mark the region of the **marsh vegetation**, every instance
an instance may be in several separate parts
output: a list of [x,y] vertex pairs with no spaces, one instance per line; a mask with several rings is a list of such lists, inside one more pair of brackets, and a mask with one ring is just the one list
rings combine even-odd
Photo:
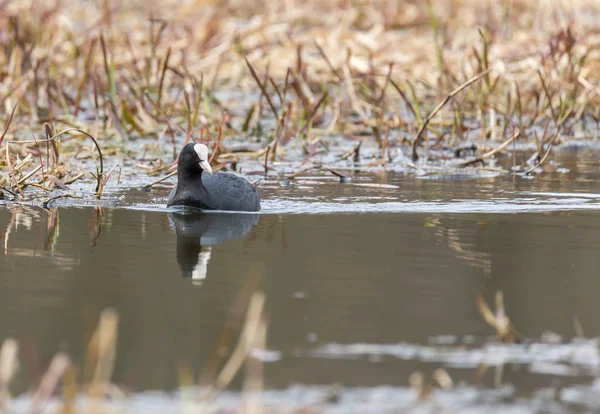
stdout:
[[[216,411],[223,412],[344,412],[350,408],[434,411],[438,409],[552,411],[597,409],[599,364],[596,273],[600,106],[600,4],[591,0],[557,2],[524,0],[364,1],[124,1],[26,0],[0,3],[0,235],[4,242],[1,284],[0,406],[5,412]],[[264,214],[234,220],[179,217],[162,211],[175,178],[179,150],[192,140],[209,146],[211,170],[237,172],[260,186]]]

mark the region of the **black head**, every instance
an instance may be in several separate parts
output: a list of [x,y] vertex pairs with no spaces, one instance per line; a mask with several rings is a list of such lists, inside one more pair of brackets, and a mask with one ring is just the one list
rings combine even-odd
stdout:
[[181,151],[178,158],[178,168],[179,172],[188,175],[201,174],[203,171],[212,174],[212,169],[208,160],[208,148],[202,144],[197,144],[192,142],[186,145]]

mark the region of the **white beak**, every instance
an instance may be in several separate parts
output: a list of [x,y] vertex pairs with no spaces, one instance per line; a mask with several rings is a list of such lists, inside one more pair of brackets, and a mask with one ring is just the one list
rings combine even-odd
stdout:
[[211,167],[208,161],[206,160],[201,160],[199,164],[204,171],[210,173],[208,174],[212,174],[213,172]]

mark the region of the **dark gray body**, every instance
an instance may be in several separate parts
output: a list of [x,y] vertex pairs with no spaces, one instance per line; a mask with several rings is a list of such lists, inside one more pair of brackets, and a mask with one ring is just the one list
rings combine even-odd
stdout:
[[243,178],[232,174],[224,173],[219,173],[209,174],[205,172],[196,178],[191,180],[182,180],[181,177],[176,186],[171,192],[169,196],[167,206],[185,206],[208,210],[249,211],[260,211],[260,197],[256,188]]

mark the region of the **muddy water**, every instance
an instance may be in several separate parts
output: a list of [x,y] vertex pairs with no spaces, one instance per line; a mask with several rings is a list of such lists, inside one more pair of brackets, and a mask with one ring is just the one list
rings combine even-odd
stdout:
[[[267,390],[293,390],[292,386],[324,386],[334,383],[370,391],[389,385],[410,400],[407,390],[409,374],[420,370],[428,377],[434,369],[444,366],[455,381],[474,386],[480,364],[505,365],[500,383],[510,387],[492,406],[535,397],[540,390],[591,385],[600,366],[596,343],[572,341],[580,329],[589,339],[600,333],[600,311],[598,271],[600,244],[600,188],[596,157],[565,153],[559,158],[561,170],[530,178],[503,175],[484,177],[363,173],[343,185],[323,174],[305,177],[285,186],[273,179],[261,184],[265,200],[262,214],[181,214],[160,209],[169,188],[159,188],[150,193],[125,189],[113,195],[121,202],[114,208],[74,207],[43,209],[13,205],[0,207],[0,229],[4,243],[0,266],[0,336],[17,338],[24,350],[17,388],[21,390],[35,382],[57,350],[67,351],[78,365],[83,363],[87,341],[102,308],[113,307],[120,313],[120,327],[115,382],[135,391],[176,389],[179,383],[178,367],[187,363],[197,376],[206,371],[213,348],[237,299],[256,287],[265,293],[269,325],[264,377]],[[496,291],[504,292],[506,310],[518,331],[525,337],[525,345],[505,347],[495,344],[494,333],[478,312],[474,299],[478,291],[491,303]],[[486,390],[503,390],[494,385],[493,373],[480,380]]]

